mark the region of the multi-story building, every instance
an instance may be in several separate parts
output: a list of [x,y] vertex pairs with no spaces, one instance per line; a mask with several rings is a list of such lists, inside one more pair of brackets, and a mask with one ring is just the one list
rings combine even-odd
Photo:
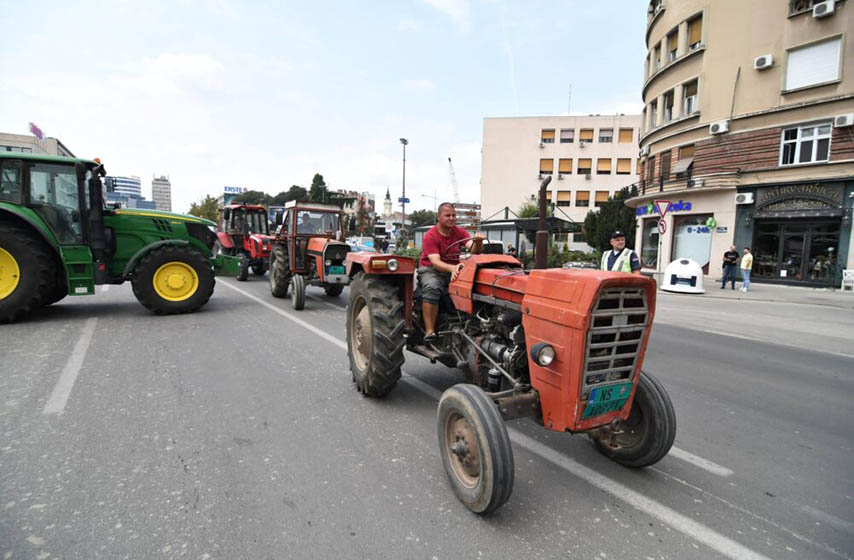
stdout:
[[23,135],[0,132],[0,151],[17,152],[53,155],[68,157],[75,157],[73,153],[57,139],[52,137],[45,137],[42,139],[32,135]]
[[[589,211],[603,204],[617,191],[637,181],[638,139],[641,117],[637,115],[593,115],[587,116],[524,117],[518,118],[484,118],[481,193],[481,215],[483,220],[510,218],[524,203],[535,201],[541,180],[548,175],[553,179],[547,190],[548,201],[555,204],[554,216],[582,224]],[[556,240],[568,243],[571,249],[590,250],[581,232]]]
[[[750,0],[652,0],[645,28],[648,50],[642,94],[645,105],[640,141],[641,165],[640,195],[629,201],[639,217],[636,247],[647,271],[661,270],[674,259],[688,257],[700,263],[708,274],[720,275],[722,255],[730,246],[751,247],[754,254],[753,279],[798,284],[835,284],[842,268],[854,268],[851,221],[854,184],[854,44],[849,35],[854,26],[854,8],[849,0]],[[670,211],[661,219],[654,201],[671,201]]]
[[152,179],[151,187],[152,191],[152,198],[158,210],[168,211],[172,211],[171,202],[171,182],[167,176],[162,176],[153,178]]
[[128,177],[116,176],[107,176],[103,179],[106,190],[106,201],[110,203],[117,202],[128,208],[133,208],[156,209],[155,202],[146,200],[142,195],[140,178],[135,176]]

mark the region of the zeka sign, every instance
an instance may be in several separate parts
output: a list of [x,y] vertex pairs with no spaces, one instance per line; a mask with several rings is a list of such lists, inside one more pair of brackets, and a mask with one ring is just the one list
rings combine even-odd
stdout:
[[[636,216],[654,215],[658,215],[659,213],[654,203],[650,201],[650,203],[636,208]],[[686,202],[682,200],[677,201],[679,202],[671,203],[668,212],[691,211],[692,207],[691,202]]]

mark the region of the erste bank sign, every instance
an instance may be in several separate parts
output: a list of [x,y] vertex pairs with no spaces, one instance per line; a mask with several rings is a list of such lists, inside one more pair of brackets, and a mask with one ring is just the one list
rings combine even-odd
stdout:
[[224,186],[224,191],[222,191],[226,194],[242,194],[246,192],[246,188],[233,186]]
[[[647,204],[636,208],[636,216],[654,215],[658,215],[658,210],[652,201]],[[669,212],[691,211],[692,207],[691,202],[686,202],[679,200],[678,202],[670,204]]]

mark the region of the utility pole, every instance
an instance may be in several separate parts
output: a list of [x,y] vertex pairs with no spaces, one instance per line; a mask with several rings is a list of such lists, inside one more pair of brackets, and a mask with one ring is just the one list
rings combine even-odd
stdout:
[[403,146],[403,164],[402,187],[402,222],[401,226],[403,232],[406,232],[406,227],[405,223],[406,215],[405,208],[406,202],[405,179],[405,161],[406,147],[408,144],[408,140],[405,138],[400,138],[400,142]]

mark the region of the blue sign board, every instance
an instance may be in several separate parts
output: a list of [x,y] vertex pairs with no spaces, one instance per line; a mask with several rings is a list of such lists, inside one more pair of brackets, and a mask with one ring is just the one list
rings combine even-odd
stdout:
[[244,193],[246,189],[241,187],[231,186],[224,186],[224,193],[236,194],[240,194]]
[[410,203],[410,199],[405,197],[399,197],[398,200],[399,203]]
[[[658,214],[655,204],[651,202],[636,208],[636,216],[654,215]],[[678,202],[670,204],[669,212],[691,211],[692,207],[691,202],[686,202],[679,200]]]

